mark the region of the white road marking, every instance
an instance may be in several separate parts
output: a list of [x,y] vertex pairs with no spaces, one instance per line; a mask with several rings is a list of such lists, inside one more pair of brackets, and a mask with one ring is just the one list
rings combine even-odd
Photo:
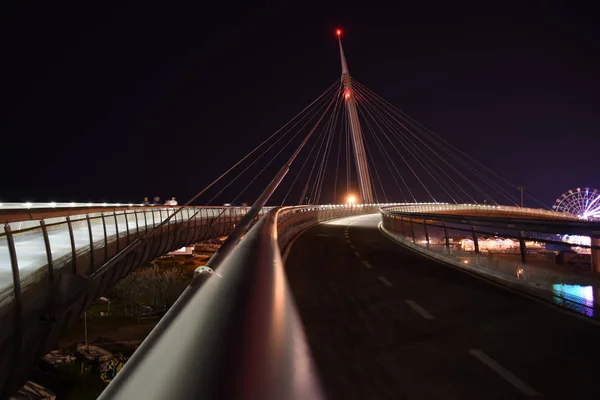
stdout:
[[363,259],[363,263],[367,268],[371,269],[373,268],[371,264],[368,261],[364,261]]
[[349,244],[349,247],[353,250],[357,249],[356,248],[353,244]]
[[519,378],[511,372],[502,366],[482,351],[478,349],[468,349],[469,353],[498,374],[510,383],[516,388],[524,394],[528,396],[539,396],[540,394],[535,390],[524,382]]
[[358,251],[354,251],[354,255],[358,258],[361,258],[361,256],[359,252]]
[[423,318],[431,320],[436,318],[429,313],[422,307],[415,302],[411,300],[406,300],[405,302],[415,311],[421,315]]
[[378,279],[387,286],[392,286],[392,283],[389,281],[383,276],[378,276]]

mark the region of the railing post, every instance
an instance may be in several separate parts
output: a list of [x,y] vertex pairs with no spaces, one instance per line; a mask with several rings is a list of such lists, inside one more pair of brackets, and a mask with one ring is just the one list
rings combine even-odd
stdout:
[[127,212],[125,209],[123,212],[126,228],[126,234],[127,232],[126,239],[127,245],[131,244],[130,243],[130,232],[128,220]]
[[479,248],[478,237],[477,235],[475,226],[472,226],[472,234],[474,245],[474,251],[476,260],[476,264],[479,264],[479,257],[480,253]]
[[445,242],[445,247],[449,255],[451,252],[451,251],[448,233],[447,231],[447,227],[445,222],[442,222],[443,229]]
[[54,280],[54,274],[53,261],[50,243],[46,225],[44,220],[40,220],[40,226],[42,231],[47,259],[48,276],[49,290],[49,295],[48,308],[52,310],[54,309],[54,304],[56,300]]
[[120,245],[119,234],[118,221],[116,211],[113,211],[113,215],[115,224],[116,234],[116,253],[119,253],[120,251]]
[[152,210],[152,218],[153,228],[154,228],[156,224],[155,219],[155,213],[153,208]]
[[134,210],[134,214],[136,225],[136,239],[139,238],[139,228],[138,211],[136,210]]
[[104,241],[104,262],[105,264],[108,260],[108,238],[107,233],[106,222],[104,212],[101,212],[101,217],[103,225]]
[[404,218],[403,216],[400,216],[400,220],[402,233],[403,238],[406,237],[405,231]]
[[14,337],[11,346],[13,349],[13,357],[12,366],[16,367],[20,364],[19,360],[21,356],[23,331],[22,322],[22,294],[18,262],[13,235],[9,224],[5,224],[5,231],[8,249],[10,258],[13,282],[14,304],[13,308],[14,312],[14,326],[13,333]]
[[590,243],[592,247],[591,250],[591,266],[592,272],[600,272],[600,232],[592,232]]
[[148,231],[148,225],[147,212],[145,209],[143,212],[144,218],[144,222],[145,230],[144,234],[146,234]]
[[70,239],[71,248],[72,256],[72,270],[73,274],[77,274],[76,253],[76,251],[74,239],[74,234],[71,220],[69,216],[67,216],[66,218]]
[[519,231],[519,235],[518,235],[520,251],[521,261],[521,266],[517,271],[517,277],[521,279],[521,278],[526,279],[527,277],[525,273],[526,268],[527,252],[526,244],[524,238],[524,233],[523,231]]
[[429,248],[430,246],[430,239],[428,231],[427,222],[425,218],[423,220],[424,231],[426,240],[426,247]]
[[524,238],[524,233],[523,231],[519,231],[519,242],[520,250],[521,262],[524,264],[526,264],[526,258],[527,260],[526,251],[526,244]]
[[49,239],[46,225],[44,220],[40,220],[40,224],[44,241],[45,249],[47,258],[47,262],[49,278],[51,288],[53,288],[54,275],[53,266],[53,261],[51,249],[51,245]]
[[91,273],[95,273],[94,252],[93,236],[91,222],[89,215],[90,214],[86,214],[86,218],[88,227],[89,238],[90,244],[90,269]]
[[415,233],[414,229],[413,222],[412,218],[409,218],[410,229],[411,231],[412,242],[415,243]]

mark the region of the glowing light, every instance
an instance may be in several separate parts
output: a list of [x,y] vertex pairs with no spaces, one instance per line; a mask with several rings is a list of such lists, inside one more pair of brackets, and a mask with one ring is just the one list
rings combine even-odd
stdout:
[[464,260],[463,262],[464,264],[468,264],[470,262],[468,260]]
[[351,205],[354,204],[355,204],[356,200],[355,196],[351,195],[347,197],[347,204]]
[[341,37],[342,31],[341,29],[337,29],[336,31],[336,35],[339,37]]
[[30,208],[32,207],[32,203],[30,202],[26,202],[25,205],[25,207],[29,209]]
[[520,279],[524,274],[524,269],[522,268],[518,268],[516,272],[516,277]]
[[[577,312],[590,316],[594,316],[594,290],[593,286],[568,285],[564,284],[553,284],[554,302],[559,305],[563,305]],[[569,300],[567,303],[564,299]]]
[[344,93],[344,97],[347,101],[348,98],[350,98],[351,94],[349,90],[346,90]]
[[51,202],[50,205],[51,207],[55,207],[56,206],[56,202]]
[[556,201],[552,208],[559,212],[567,212],[577,214],[581,219],[596,218],[600,218],[600,194],[597,189],[591,190],[586,187],[583,191],[580,187],[575,190],[570,190],[562,194]]

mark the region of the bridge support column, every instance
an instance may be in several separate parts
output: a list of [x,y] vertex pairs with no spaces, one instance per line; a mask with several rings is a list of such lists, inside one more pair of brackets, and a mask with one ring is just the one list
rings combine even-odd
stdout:
[[426,246],[429,250],[430,244],[430,239],[428,231],[427,222],[425,218],[423,221],[424,230],[426,241]]
[[591,264],[592,272],[600,273],[600,234],[593,234],[591,237],[591,247],[592,245],[591,254]]
[[409,221],[411,233],[412,242],[415,243],[416,241],[414,227],[412,218],[409,218]]

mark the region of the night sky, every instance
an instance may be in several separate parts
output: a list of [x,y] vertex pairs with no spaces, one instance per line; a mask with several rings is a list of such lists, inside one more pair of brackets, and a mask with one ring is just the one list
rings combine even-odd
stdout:
[[[351,75],[384,98],[513,183],[527,185],[527,191],[550,206],[561,192],[578,187],[600,188],[599,160],[600,140],[600,27],[597,10],[576,2],[417,2],[395,2],[393,7],[375,7],[373,2],[337,2],[328,6],[317,3],[288,2],[298,7],[226,2],[219,8],[207,8],[202,1],[188,7],[169,2],[121,2],[116,6],[90,1],[59,6],[56,2],[13,2],[3,2],[0,11],[0,34],[2,46],[0,201],[77,201],[140,202],[144,196],[176,197],[181,201],[188,199],[298,112],[339,77],[340,67],[334,28],[344,28],[344,45]],[[252,201],[259,190],[254,187],[242,201]]]

